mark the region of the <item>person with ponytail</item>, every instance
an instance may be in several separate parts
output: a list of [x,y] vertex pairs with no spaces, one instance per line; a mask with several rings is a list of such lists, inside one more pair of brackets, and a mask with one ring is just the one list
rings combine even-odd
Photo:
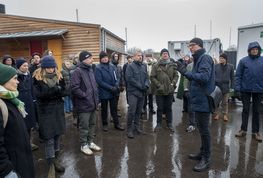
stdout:
[[17,79],[17,71],[12,67],[6,65],[0,64],[0,177],[9,178],[9,177],[16,178],[18,177],[23,178],[34,178],[34,166],[29,137],[26,126],[24,122],[24,118],[26,117],[27,113],[25,110],[24,103],[17,98],[19,94],[17,88],[19,82]]

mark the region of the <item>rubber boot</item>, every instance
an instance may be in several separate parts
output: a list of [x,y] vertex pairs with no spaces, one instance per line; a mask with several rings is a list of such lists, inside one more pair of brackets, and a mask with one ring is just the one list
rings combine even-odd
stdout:
[[56,151],[55,153],[54,166],[56,171],[59,172],[64,172],[65,170],[65,168],[59,159],[60,155],[59,151]]

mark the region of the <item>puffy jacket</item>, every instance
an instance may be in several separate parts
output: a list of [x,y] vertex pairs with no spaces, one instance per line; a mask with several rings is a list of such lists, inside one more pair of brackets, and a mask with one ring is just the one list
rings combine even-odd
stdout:
[[249,53],[252,48],[258,48],[259,50],[259,54],[257,57],[251,57],[250,55],[241,59],[239,63],[236,71],[235,82],[235,90],[237,91],[244,92],[263,93],[263,57],[259,55],[261,53],[261,49],[260,45],[256,42],[251,42],[248,47],[248,51]]
[[163,64],[158,61],[157,63],[153,65],[150,77],[151,81],[153,85],[153,93],[156,95],[168,95],[173,94],[175,89],[176,89],[176,84],[178,80],[178,72],[177,72],[175,63],[173,62],[172,61],[167,64]]
[[[105,64],[101,63],[96,66],[95,75],[96,81],[98,85],[99,93],[99,99],[111,99],[115,96],[111,89],[114,87],[119,88],[118,72],[116,67],[112,64],[108,63],[109,64]],[[116,92],[115,94],[117,94]]]
[[192,71],[188,71],[184,74],[190,81],[190,96],[192,107],[192,111],[197,112],[211,112],[211,110],[209,106],[208,99],[206,93],[209,94],[214,90],[215,86],[215,72],[214,63],[211,57],[211,56],[205,54],[205,49],[199,49],[194,55],[193,53],[194,63]]

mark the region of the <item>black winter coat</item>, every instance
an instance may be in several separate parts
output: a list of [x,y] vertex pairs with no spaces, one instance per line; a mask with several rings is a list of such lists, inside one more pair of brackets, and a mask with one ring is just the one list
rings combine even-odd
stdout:
[[19,94],[18,98],[25,103],[25,109],[28,114],[24,119],[26,126],[28,130],[32,128],[36,125],[36,114],[34,102],[33,102],[35,99],[33,91],[33,85],[32,78],[30,74],[26,75],[22,74],[18,74],[18,82],[19,80],[18,88]]
[[1,111],[0,113],[0,177],[5,177],[12,169],[23,178],[34,178],[34,167],[32,154],[31,149],[30,142],[26,127],[23,120],[22,116],[15,105],[14,105],[8,100],[2,100],[6,103],[8,110],[8,119],[7,124],[5,128],[3,128],[3,120]]
[[230,89],[234,89],[234,66],[231,64],[221,65],[223,64],[216,64],[215,67],[215,81],[217,86],[219,86],[223,94],[228,93],[229,93]]
[[64,105],[64,100],[61,98],[69,94],[63,79],[60,80],[59,84],[54,86],[55,87],[50,87],[45,83],[42,81],[37,81],[35,78],[34,83],[34,88],[37,100],[37,107],[39,123],[39,133],[41,138],[45,140],[47,140],[53,138],[54,136],[58,136],[64,134],[65,130],[65,124]]

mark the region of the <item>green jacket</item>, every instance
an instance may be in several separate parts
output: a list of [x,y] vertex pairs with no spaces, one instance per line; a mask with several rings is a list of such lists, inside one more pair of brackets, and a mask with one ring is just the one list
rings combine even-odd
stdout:
[[176,69],[176,64],[172,62],[170,62],[167,64],[161,64],[159,60],[158,62],[153,65],[150,77],[150,79],[153,85],[152,90],[153,94],[158,95],[167,95],[174,94],[174,90],[176,89],[176,85],[178,80],[178,73]]

